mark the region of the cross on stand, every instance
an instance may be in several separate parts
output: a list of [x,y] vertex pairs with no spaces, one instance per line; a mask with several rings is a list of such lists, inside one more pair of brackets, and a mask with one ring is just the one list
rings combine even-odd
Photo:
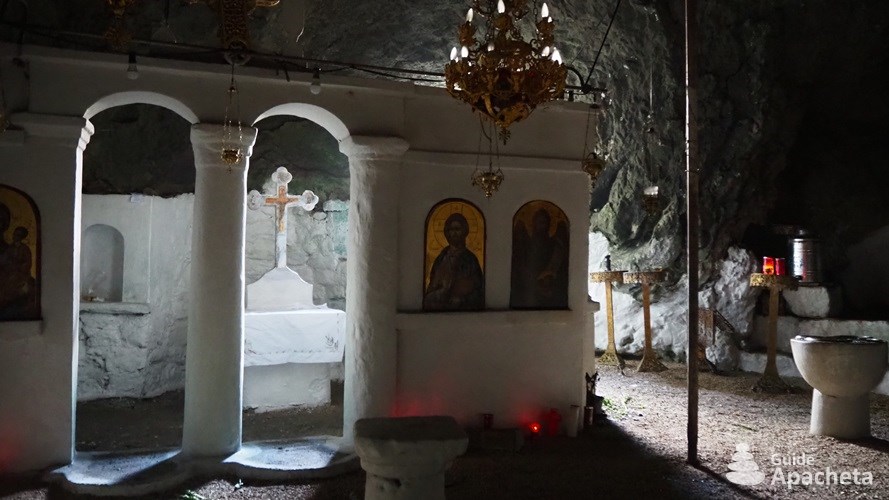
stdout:
[[292,176],[284,166],[278,168],[271,177],[277,186],[276,193],[272,195],[265,195],[253,189],[248,195],[248,207],[253,210],[257,210],[265,206],[273,206],[277,209],[275,214],[276,230],[276,243],[275,252],[276,268],[282,268],[287,267],[286,251],[287,237],[287,209],[296,205],[310,212],[316,205],[319,199],[312,191],[306,190],[300,195],[288,195],[288,184],[292,180]]

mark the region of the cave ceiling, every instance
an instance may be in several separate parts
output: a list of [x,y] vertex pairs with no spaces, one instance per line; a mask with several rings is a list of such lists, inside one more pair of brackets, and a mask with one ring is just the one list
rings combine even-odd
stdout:
[[[701,143],[702,260],[705,264],[721,257],[729,245],[740,243],[751,226],[777,222],[807,225],[822,233],[836,235],[835,263],[841,266],[843,246],[888,223],[887,198],[875,187],[886,157],[889,74],[889,1],[871,0],[854,2],[726,0],[700,3],[699,84]],[[623,1],[590,82],[608,89],[610,105],[601,121],[601,150],[608,155],[608,166],[591,195],[591,224],[609,238],[614,259],[628,267],[680,267],[684,238],[684,92],[682,86],[682,3],[674,0]],[[421,0],[283,0],[277,8],[256,9],[250,22],[254,50],[268,54],[441,71],[468,3],[463,1]],[[9,2],[5,4],[3,39],[15,41],[21,32],[8,23],[21,18],[24,4],[28,4],[27,22],[62,30],[93,34],[94,38],[52,38],[27,30],[23,42],[107,51],[100,38],[110,20],[104,1],[95,0]],[[126,22],[135,39],[218,47],[217,18],[207,5],[147,0],[137,2]],[[616,0],[553,0],[547,3],[557,22],[556,40],[566,62],[585,76],[596,55]],[[648,216],[641,207],[641,188],[657,184],[664,196],[661,213]],[[136,50],[159,56],[171,53],[168,44],[165,49],[137,46]],[[864,214],[853,196],[861,195],[875,206]],[[329,174],[344,179],[347,166],[330,166]],[[853,228],[839,227],[851,219],[862,221]],[[301,127],[269,123],[270,129]],[[294,62],[293,71],[312,69]],[[854,169],[855,175],[841,176],[842,169]],[[318,159],[336,157],[316,150]],[[579,84],[573,73],[568,83]],[[217,52],[203,57],[223,58]],[[270,157],[283,153],[273,148]],[[171,154],[172,161],[186,161]]]

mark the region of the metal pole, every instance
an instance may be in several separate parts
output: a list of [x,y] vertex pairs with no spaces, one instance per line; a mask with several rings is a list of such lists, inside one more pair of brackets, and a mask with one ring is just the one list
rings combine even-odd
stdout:
[[686,97],[686,135],[687,211],[688,314],[687,365],[688,413],[687,435],[688,439],[688,463],[698,465],[697,449],[698,441],[698,328],[699,248],[699,226],[698,213],[699,183],[697,161],[698,136],[696,123],[697,93],[695,52],[696,21],[697,9],[696,0],[685,0],[685,75]]

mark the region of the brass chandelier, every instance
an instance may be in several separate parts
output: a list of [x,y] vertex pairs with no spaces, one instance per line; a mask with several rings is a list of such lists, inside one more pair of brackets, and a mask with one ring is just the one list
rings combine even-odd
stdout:
[[[472,0],[472,5],[458,30],[460,46],[451,50],[450,61],[445,68],[446,88],[452,96],[466,103],[497,125],[500,137],[505,144],[509,136],[508,127],[513,123],[527,118],[538,105],[559,98],[565,90],[566,70],[558,50],[554,44],[554,23],[546,3],[541,6],[540,17],[536,24],[536,35],[528,42],[521,35],[520,21],[531,12],[527,0]],[[483,39],[476,39],[476,26],[472,23],[477,14],[485,18],[486,32]]]

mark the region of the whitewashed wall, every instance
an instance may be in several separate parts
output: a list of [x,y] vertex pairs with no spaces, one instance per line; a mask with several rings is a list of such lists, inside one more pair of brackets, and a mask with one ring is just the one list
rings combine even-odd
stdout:
[[[42,321],[0,323],[0,441],[5,445],[0,470],[15,472],[30,471],[72,461],[77,376],[82,157],[78,154],[93,132],[87,118],[109,107],[137,102],[163,105],[193,123],[221,123],[225,110],[219,104],[230,78],[230,66],[140,58],[140,79],[120,78],[126,61],[117,54],[95,54],[49,48],[0,44],[0,65],[13,129],[0,134],[0,182],[19,188],[32,196],[41,212],[43,248],[42,265]],[[310,75],[292,77],[288,83],[272,70],[243,67],[238,73],[242,118],[248,124],[272,114],[291,114],[316,121],[341,142],[355,136],[401,138],[414,151],[435,156],[474,152],[478,143],[478,118],[440,89],[389,81],[328,77],[320,96],[309,94]],[[581,152],[588,108],[583,104],[561,102],[536,111],[532,119],[515,128],[507,156],[572,160],[573,169]],[[549,389],[557,400],[567,402],[568,384],[581,377],[580,332],[556,349],[570,363],[537,365],[540,369],[557,370],[556,377],[566,385]],[[499,380],[508,384],[495,390],[515,392],[530,378],[524,366],[516,365]],[[587,205],[586,182],[574,177],[564,185],[551,188],[560,191],[577,189],[584,192],[577,204]],[[429,179],[414,177],[399,180],[403,189],[429,189]],[[467,168],[476,161],[470,153],[457,177],[447,177],[447,182],[467,182]],[[572,309],[585,306],[584,280],[572,294]],[[418,336],[424,349],[439,343],[445,348],[449,339]],[[407,376],[418,371],[428,383],[432,374],[415,365],[404,369]],[[491,338],[487,347],[508,350],[510,345]],[[563,207],[577,229],[578,209]],[[27,76],[12,60],[17,57],[27,61]],[[411,277],[392,277],[396,283],[415,283]],[[550,345],[541,339],[531,344],[542,350]],[[483,355],[469,353],[475,364],[482,363]],[[415,224],[399,223],[414,236]],[[363,283],[358,286],[392,286],[387,283]],[[579,379],[576,392],[581,398],[583,385]],[[583,325],[583,318],[571,319],[573,325]],[[461,374],[456,364],[447,373]],[[586,273],[575,267],[571,275]],[[430,321],[428,329],[441,328]],[[583,239],[571,233],[575,243]],[[399,373],[400,384],[408,380]],[[410,351],[401,357],[411,359]]]
[[[526,425],[554,407],[566,416],[571,404],[582,405],[585,387],[584,372],[593,362],[583,363],[584,337],[593,335],[587,320],[591,311],[586,292],[589,217],[588,200],[589,179],[573,162],[504,156],[501,160],[505,178],[499,191],[489,200],[468,180],[475,166],[475,155],[430,155],[409,153],[401,170],[402,186],[399,202],[399,257],[401,273],[398,280],[398,413],[403,415],[448,414],[466,425],[479,425],[481,413],[493,413],[497,427]],[[446,198],[463,198],[478,206],[486,218],[486,311],[478,312],[422,313],[425,220],[431,207]],[[512,222],[515,212],[526,202],[539,199],[550,201],[561,207],[570,220],[569,307],[568,311],[509,311],[511,268]]]
[[[125,238],[124,304],[98,303],[81,303],[79,346],[78,401],[112,397],[150,397],[184,387],[185,353],[189,288],[193,205],[194,195],[186,194],[170,199],[150,196],[108,195],[83,195],[82,229],[100,223],[115,227]],[[345,241],[348,212],[346,202],[333,200],[311,212],[290,209],[288,224],[288,251],[290,265],[308,281],[317,283],[314,289],[315,303],[344,308],[346,277]],[[274,265],[274,208],[247,212],[247,282],[253,282]],[[342,379],[342,363],[333,369],[334,378]],[[151,293],[148,301],[132,303],[133,298],[146,297]],[[139,290],[138,294],[127,294],[127,290]]]

